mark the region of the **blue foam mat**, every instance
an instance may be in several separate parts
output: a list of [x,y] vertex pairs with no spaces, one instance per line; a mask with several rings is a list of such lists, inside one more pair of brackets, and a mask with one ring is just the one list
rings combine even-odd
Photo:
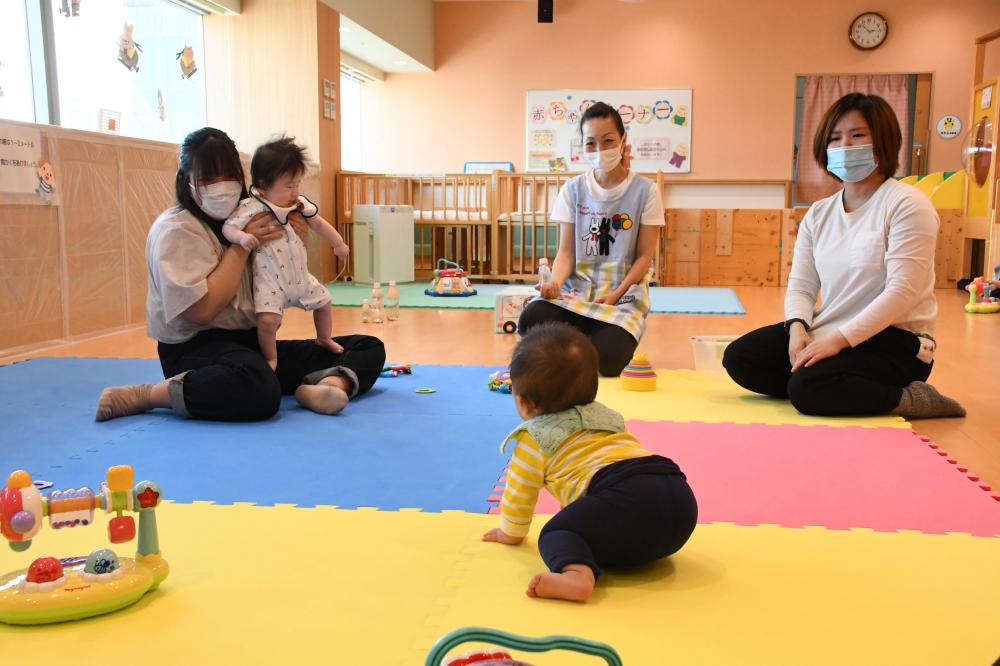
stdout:
[[[372,506],[384,509],[419,508],[429,511],[452,509],[485,513],[484,483],[494,479],[506,460],[499,452],[500,441],[519,421],[509,396],[490,392],[485,385],[491,368],[479,366],[414,366],[414,375],[380,379],[373,391],[351,403],[343,415],[327,418],[300,408],[292,398],[285,398],[278,416],[265,422],[233,424],[185,420],[163,410],[101,423],[92,421],[99,390],[108,385],[161,380],[156,360],[90,359],[39,359],[0,368],[0,414],[5,425],[0,434],[0,476],[20,467],[60,488],[98,485],[108,465],[132,464],[138,477],[157,480],[168,498],[178,501],[252,502],[258,504],[336,505],[347,508]],[[435,387],[438,392],[424,395],[413,392],[418,387]]]
[[699,287],[650,287],[651,313],[700,314],[723,314],[742,315],[746,312],[734,291],[729,288]]

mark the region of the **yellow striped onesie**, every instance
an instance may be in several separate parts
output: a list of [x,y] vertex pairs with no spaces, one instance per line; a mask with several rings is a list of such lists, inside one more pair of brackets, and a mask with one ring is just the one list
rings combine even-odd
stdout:
[[596,402],[580,405],[558,413],[538,416],[520,425],[504,441],[500,452],[505,452],[508,442],[515,443],[508,469],[506,485],[500,505],[501,529],[510,536],[523,537],[528,533],[539,491],[544,486],[564,507],[586,494],[591,480],[600,469],[617,462],[651,455],[634,436],[626,432],[622,415]]

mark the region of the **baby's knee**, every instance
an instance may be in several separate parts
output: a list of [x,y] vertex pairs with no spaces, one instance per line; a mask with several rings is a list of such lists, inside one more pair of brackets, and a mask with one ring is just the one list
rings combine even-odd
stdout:
[[282,315],[275,313],[258,313],[257,318],[257,323],[258,329],[262,332],[273,334],[279,330],[282,323]]

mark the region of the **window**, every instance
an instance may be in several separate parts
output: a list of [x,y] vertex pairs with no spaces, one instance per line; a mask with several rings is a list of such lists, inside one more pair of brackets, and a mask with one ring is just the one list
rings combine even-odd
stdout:
[[35,122],[34,94],[32,80],[31,56],[28,37],[28,19],[24,0],[0,0],[0,15],[4,16],[0,24],[0,117],[25,122]]
[[[54,45],[59,124],[66,127],[101,132],[103,119],[115,118],[114,126],[103,128],[128,136],[178,143],[191,131],[203,126],[206,119],[204,77],[199,59],[204,53],[201,15],[167,0],[108,0],[74,3],[69,0],[46,0],[51,3],[52,36]],[[189,77],[182,69],[179,53],[191,46],[196,69]],[[130,37],[136,46],[120,58],[119,44]],[[78,5],[78,15],[72,15],[73,5]]]
[[352,171],[362,171],[364,163],[363,147],[362,106],[362,89],[363,83],[349,74],[341,73],[340,80],[339,109],[341,124],[341,169]]
[[840,185],[826,174],[815,164],[812,154],[812,133],[825,109],[843,94],[854,91],[881,95],[894,108],[903,134],[903,140],[900,153],[900,167],[896,177],[925,173],[927,160],[926,147],[930,130],[928,123],[930,104],[931,75],[927,74],[891,75],[859,75],[798,76],[796,83],[796,110],[794,134],[795,138],[793,158],[793,205],[807,205],[838,190]]

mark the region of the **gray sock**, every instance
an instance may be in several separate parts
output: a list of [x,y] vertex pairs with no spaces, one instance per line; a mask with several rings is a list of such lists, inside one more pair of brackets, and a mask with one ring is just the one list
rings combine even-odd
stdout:
[[304,385],[298,387],[294,394],[297,401],[304,407],[320,414],[330,415],[339,414],[349,402],[348,394],[338,387],[327,384]]
[[932,418],[961,417],[966,416],[966,411],[962,405],[955,400],[943,395],[932,386],[924,382],[914,381],[902,389],[902,393],[899,405],[891,412],[909,419]]
[[136,414],[148,411],[153,408],[150,399],[152,384],[140,384],[106,388],[101,394],[95,416],[95,421],[104,421],[123,416]]

